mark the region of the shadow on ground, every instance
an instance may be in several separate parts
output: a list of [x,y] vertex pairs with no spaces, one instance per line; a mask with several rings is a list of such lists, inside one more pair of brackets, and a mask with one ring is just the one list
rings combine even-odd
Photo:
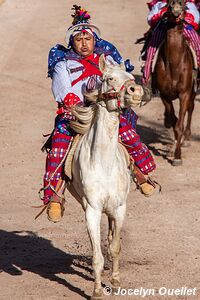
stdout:
[[[145,125],[137,125],[137,133],[140,135],[141,139],[148,147],[153,153],[156,156],[160,156],[164,159],[171,163],[171,159],[168,158],[169,152],[172,156],[172,153],[170,149],[172,149],[174,144],[174,140],[172,130],[171,132],[159,123],[154,121],[144,120]],[[200,135],[196,134],[192,134],[191,138],[191,142],[192,141],[200,142]]]
[[91,258],[86,256],[74,255],[64,252],[52,245],[51,241],[44,238],[40,237],[35,233],[31,231],[17,231],[9,232],[0,230],[1,243],[0,248],[0,272],[5,272],[13,276],[18,276],[23,274],[23,270],[34,273],[51,281],[54,281],[65,286],[70,290],[86,299],[90,299],[90,296],[78,287],[72,284],[65,279],[61,278],[56,274],[62,273],[63,274],[72,274],[77,275],[88,281],[93,281],[92,275],[91,263]]
[[155,156],[159,156],[163,157],[163,159],[167,160],[170,162],[168,158],[169,150],[168,148],[173,146],[173,140],[170,136],[167,130],[163,129],[155,129],[155,126],[154,128],[149,126],[149,127],[142,125],[138,125],[137,128],[137,132],[140,136],[143,143],[144,142],[147,146],[152,152]]

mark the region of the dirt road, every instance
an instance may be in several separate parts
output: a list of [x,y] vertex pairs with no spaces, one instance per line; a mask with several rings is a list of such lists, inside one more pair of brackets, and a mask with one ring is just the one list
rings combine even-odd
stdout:
[[[91,270],[91,252],[82,209],[71,196],[67,200],[66,213],[61,223],[55,225],[48,222],[45,215],[34,222],[35,211],[31,206],[40,204],[37,193],[41,186],[44,167],[45,155],[39,151],[44,140],[41,134],[50,132],[53,126],[55,111],[55,105],[50,88],[50,79],[46,79],[48,50],[55,44],[64,42],[65,30],[71,23],[70,10],[75,1],[54,0],[5,0],[0,7],[0,42],[1,46],[0,57],[0,88],[1,120],[0,125],[1,151],[0,252],[1,269],[0,278],[0,300],[63,299],[89,299],[93,284]],[[154,154],[157,164],[157,170],[154,176],[162,185],[162,194],[157,193],[149,199],[144,198],[133,186],[128,199],[128,208],[122,236],[121,277],[123,288],[130,289],[140,288],[155,289],[155,295],[144,299],[200,299],[200,187],[200,155],[199,151],[200,139],[200,124],[199,120],[200,108],[199,98],[197,98],[193,118],[191,147],[183,149],[184,166],[175,168],[170,165],[166,157],[172,134],[163,127],[163,107],[159,99],[154,99],[146,106],[137,110],[139,117],[139,132]],[[134,41],[147,29],[146,20],[147,11],[145,1],[117,0],[83,1],[79,2],[91,12],[94,23],[98,24],[102,31],[102,36],[116,45],[125,58],[131,58],[135,65],[135,74],[139,74],[139,46],[134,45]],[[160,287],[173,288],[189,287],[198,289],[196,296],[173,296],[165,297],[157,294]],[[105,241],[107,229],[105,216],[103,217],[102,232],[102,245],[105,252]],[[103,276],[103,283],[109,285],[109,262],[106,261],[106,269]],[[131,296],[130,299],[141,300],[142,296]],[[127,295],[115,299],[128,299]]]

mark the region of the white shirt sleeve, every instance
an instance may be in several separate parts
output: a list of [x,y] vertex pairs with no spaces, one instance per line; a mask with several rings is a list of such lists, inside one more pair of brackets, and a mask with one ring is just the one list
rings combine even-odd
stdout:
[[152,23],[151,22],[151,20],[153,16],[158,14],[162,8],[166,6],[166,3],[161,1],[160,1],[156,3],[152,8],[149,13],[147,17],[148,24]]
[[69,93],[73,92],[72,90],[71,79],[70,74],[65,61],[61,61],[56,64],[53,72],[52,85],[52,92],[56,101],[58,102],[62,102],[66,95]]
[[200,20],[200,14],[195,4],[191,2],[187,2],[186,5],[186,10],[194,16],[194,19],[195,23],[199,24]]

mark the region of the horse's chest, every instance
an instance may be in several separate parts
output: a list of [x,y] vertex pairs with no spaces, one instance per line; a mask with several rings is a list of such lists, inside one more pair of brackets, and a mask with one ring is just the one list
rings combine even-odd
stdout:
[[102,210],[109,211],[112,209],[110,208],[121,206],[126,200],[130,185],[130,179],[129,174],[127,169],[123,170],[119,168],[114,168],[111,172],[109,169],[105,169],[101,167],[93,169],[88,168],[87,175],[83,174],[80,179],[81,189],[88,203],[94,207]]
[[167,99],[174,99],[178,97],[179,91],[180,90],[179,83],[179,78],[178,74],[173,74],[170,72],[169,72],[166,70],[165,72],[164,70],[162,76],[158,76],[157,79],[157,87],[161,94],[163,96]]

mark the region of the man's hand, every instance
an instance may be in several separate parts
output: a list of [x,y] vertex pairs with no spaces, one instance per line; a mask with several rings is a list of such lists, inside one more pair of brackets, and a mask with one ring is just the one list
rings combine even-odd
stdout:
[[80,99],[76,94],[72,93],[68,93],[63,100],[63,101],[60,108],[58,109],[57,114],[69,114],[70,116],[71,112],[70,111],[71,107],[75,105],[80,103],[81,101]]

